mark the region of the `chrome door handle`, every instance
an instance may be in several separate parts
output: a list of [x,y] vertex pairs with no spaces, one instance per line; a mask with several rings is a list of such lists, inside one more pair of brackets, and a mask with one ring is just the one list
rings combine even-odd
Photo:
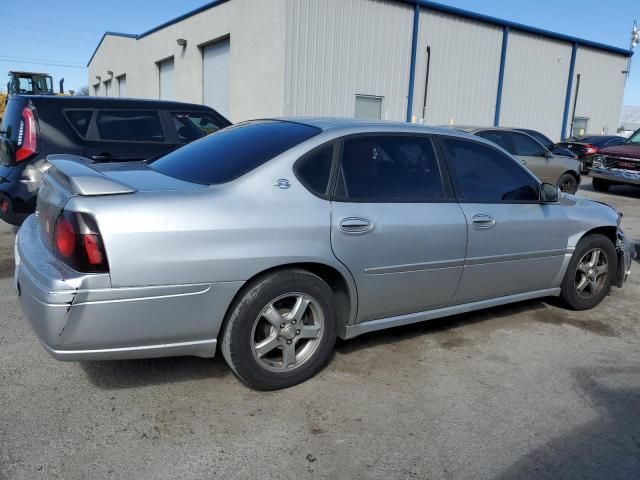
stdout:
[[477,229],[489,229],[495,227],[496,223],[495,219],[489,215],[483,214],[477,214],[472,217],[472,225]]
[[343,232],[355,234],[366,233],[373,229],[373,223],[369,220],[364,218],[356,217],[348,217],[340,220],[340,228]]
[[527,165],[527,161],[523,159],[520,159],[520,161],[523,165]]

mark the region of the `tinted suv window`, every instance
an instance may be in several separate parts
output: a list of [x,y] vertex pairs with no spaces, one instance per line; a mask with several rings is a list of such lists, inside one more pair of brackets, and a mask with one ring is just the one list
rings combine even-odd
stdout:
[[476,142],[448,138],[443,140],[447,151],[457,180],[462,191],[457,193],[464,201],[475,203],[511,203],[537,201],[539,187],[537,181],[511,158],[495,149]]
[[215,132],[227,125],[220,125],[213,116],[204,112],[171,112],[171,116],[177,131],[180,143],[188,143],[204,136]]
[[541,157],[545,156],[545,148],[538,142],[526,134],[511,132],[504,132],[511,139],[514,146],[514,150],[513,154],[521,156],[536,156]]
[[295,168],[295,172],[300,180],[308,189],[317,194],[324,196],[327,192],[330,176],[332,164],[334,149],[333,145],[328,145],[303,158],[296,163]]
[[151,164],[151,168],[167,175],[184,180],[204,184],[217,184],[230,181],[243,175],[298,144],[320,133],[321,129],[303,124],[281,121],[256,121],[229,127],[206,137],[184,146],[162,157]]
[[419,202],[440,200],[444,198],[443,184],[434,149],[431,140],[427,137],[395,136],[365,136],[346,140],[344,143],[338,187],[337,197],[344,200],[382,202],[409,201]]
[[87,133],[93,112],[92,110],[66,110],[64,113],[65,116],[74,129],[81,137],[85,137]]
[[123,111],[99,111],[97,116],[96,123],[99,135],[102,140],[123,141],[160,142],[164,142],[164,136],[159,116],[156,111]]

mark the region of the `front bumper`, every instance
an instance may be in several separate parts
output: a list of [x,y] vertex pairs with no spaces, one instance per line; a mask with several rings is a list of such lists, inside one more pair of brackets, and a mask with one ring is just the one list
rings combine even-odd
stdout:
[[130,359],[190,355],[202,357],[213,357],[216,349],[216,339],[228,306],[241,286],[242,282],[112,288],[108,274],[82,274],[67,267],[54,257],[42,242],[36,217],[31,215],[20,229],[16,241],[16,264],[15,285],[25,317],[48,352],[56,359],[69,361]]
[[594,167],[590,170],[589,175],[594,178],[598,178],[610,181],[614,183],[640,185],[640,171],[617,169],[612,169],[600,167]]

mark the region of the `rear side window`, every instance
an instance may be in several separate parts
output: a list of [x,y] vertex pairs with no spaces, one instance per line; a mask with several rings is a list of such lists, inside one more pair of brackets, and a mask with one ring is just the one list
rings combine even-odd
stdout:
[[110,111],[103,110],[98,112],[96,122],[99,135],[102,140],[113,141],[164,142],[164,136],[160,119],[156,111],[143,110],[139,111],[122,110]]
[[215,132],[227,125],[222,125],[212,116],[203,112],[171,112],[172,119],[177,131],[180,143],[188,143],[203,137],[204,136]]
[[538,142],[526,134],[519,133],[507,132],[506,135],[512,139],[515,151],[513,153],[520,156],[528,156],[541,157],[545,156],[545,148]]
[[334,149],[333,145],[329,145],[323,147],[309,155],[296,162],[294,169],[297,176],[302,183],[310,190],[314,193],[320,195],[326,195],[328,189],[331,171]]
[[92,116],[93,112],[92,110],[65,110],[64,114],[67,120],[81,137],[85,137],[87,133]]
[[151,168],[167,175],[183,180],[203,184],[218,184],[230,181],[243,175],[289,149],[321,132],[319,128],[297,123],[281,121],[256,121],[229,127],[206,137],[184,146],[160,158],[151,164]]
[[370,202],[424,202],[444,200],[444,191],[442,179],[432,141],[429,137],[397,136],[364,136],[345,140],[344,144],[336,194],[336,198],[349,201]]
[[538,201],[539,193],[538,182],[510,157],[491,147],[475,142],[448,138],[444,138],[443,142],[447,151],[452,169],[458,184],[462,191],[457,193],[463,201],[473,203],[511,203],[534,202]]
[[509,138],[502,132],[498,131],[482,131],[475,134],[478,136],[492,142],[501,147],[510,153],[515,155],[515,149]]

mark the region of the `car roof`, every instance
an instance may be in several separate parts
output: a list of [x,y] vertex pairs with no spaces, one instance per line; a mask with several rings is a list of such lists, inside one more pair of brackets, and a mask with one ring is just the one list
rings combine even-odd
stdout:
[[98,106],[104,106],[114,108],[122,107],[127,108],[136,107],[143,108],[176,109],[206,110],[209,111],[213,109],[205,105],[162,100],[131,98],[98,97],[90,96],[52,95],[12,95],[12,97],[22,97],[30,100],[34,103],[56,103],[73,108],[94,108]]
[[524,129],[520,129],[508,127],[482,126],[466,125],[441,125],[442,128],[454,129],[460,131],[473,134],[481,131],[492,131],[490,130],[499,131],[505,131],[520,132],[522,133]]
[[348,130],[361,128],[365,131],[387,130],[391,132],[396,131],[427,133],[445,135],[463,136],[465,135],[447,128],[395,121],[375,120],[350,118],[336,117],[283,117],[265,120],[272,120],[285,121],[308,125],[325,130]]

